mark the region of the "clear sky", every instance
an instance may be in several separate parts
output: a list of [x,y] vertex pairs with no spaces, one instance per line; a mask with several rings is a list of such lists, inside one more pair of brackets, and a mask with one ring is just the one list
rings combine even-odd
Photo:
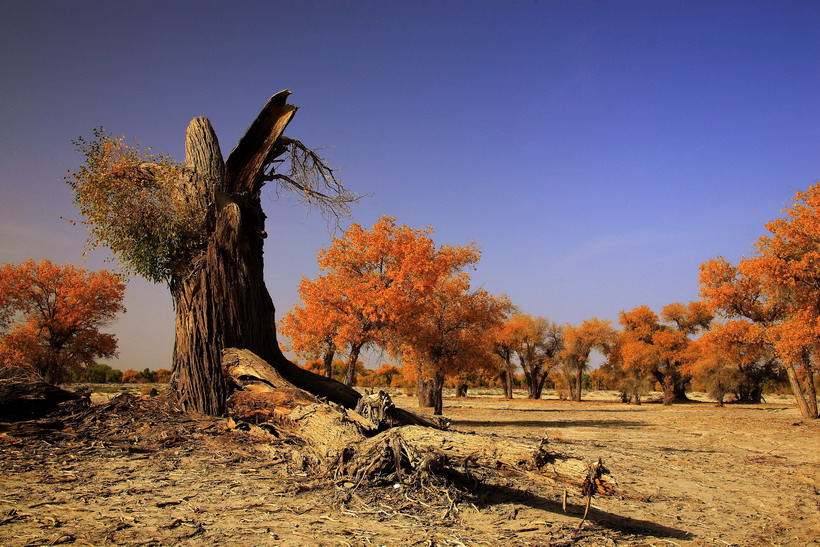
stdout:
[[[383,213],[413,227],[433,226],[438,243],[478,242],[484,256],[473,279],[492,292],[506,294],[526,312],[574,324],[592,316],[616,320],[619,311],[645,304],[655,307],[696,298],[698,264],[720,254],[736,261],[794,194],[820,178],[820,1],[583,1],[223,1],[128,2],[5,0],[0,20],[0,264],[34,257],[81,264],[85,231],[60,219],[75,216],[64,175],[81,162],[69,141],[100,126],[182,159],[184,130],[191,117],[209,116],[226,156],[269,96],[287,87],[300,108],[287,133],[312,146],[323,146],[351,189],[372,196],[354,208],[352,221],[370,226]],[[268,219],[265,276],[280,315],[294,305],[300,275],[316,276],[316,251],[331,241],[324,219],[268,192],[263,198]],[[112,329],[120,339],[119,368],[170,367],[174,317],[166,288],[133,279],[125,296],[128,312]],[[84,264],[92,269],[104,266],[99,252]]]

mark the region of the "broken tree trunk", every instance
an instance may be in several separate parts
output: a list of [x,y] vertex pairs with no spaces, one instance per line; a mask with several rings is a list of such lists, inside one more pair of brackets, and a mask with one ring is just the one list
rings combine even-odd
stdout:
[[[513,474],[529,477],[550,485],[572,486],[589,490],[589,480],[595,482],[595,492],[608,494],[614,491],[614,482],[601,464],[590,480],[590,464],[577,458],[550,451],[544,441],[537,447],[509,439],[499,442],[498,438],[433,428],[428,420],[396,408],[386,393],[362,397],[357,411],[324,402],[292,385],[271,366],[250,352],[231,348],[224,352],[225,372],[236,389],[228,401],[229,413],[234,419],[249,422],[276,437],[287,437],[305,448],[304,460],[316,471],[357,483],[374,483],[411,481],[439,475],[463,475],[481,479]],[[419,425],[392,426],[414,422]]]
[[207,209],[207,237],[200,255],[195,259],[178,265],[171,277],[170,288],[176,314],[176,331],[171,389],[184,409],[211,415],[223,415],[229,391],[221,367],[221,353],[224,348],[235,347],[248,349],[276,368],[289,382],[312,393],[350,408],[354,408],[360,396],[356,391],[334,380],[314,374],[293,364],[282,354],[276,339],[274,305],[266,288],[263,275],[263,248],[265,215],[261,205],[261,191],[265,181],[265,169],[287,150],[287,141],[282,134],[297,109],[286,102],[290,91],[282,91],[270,99],[227,159],[223,161],[216,135],[207,118],[199,117],[190,122],[186,135],[186,172],[189,179],[179,187],[183,199]]

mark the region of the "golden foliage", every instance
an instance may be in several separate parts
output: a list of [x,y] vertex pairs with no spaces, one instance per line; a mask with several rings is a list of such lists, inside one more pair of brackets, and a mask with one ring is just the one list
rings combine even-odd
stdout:
[[31,260],[16,266],[8,264],[0,268],[0,361],[3,366],[22,366],[50,382],[64,381],[73,370],[94,363],[94,359],[115,356],[117,344],[113,335],[103,333],[98,330],[125,309],[121,304],[125,288],[119,277],[107,271],[89,272],[71,265],[56,265],[46,260],[36,263]]

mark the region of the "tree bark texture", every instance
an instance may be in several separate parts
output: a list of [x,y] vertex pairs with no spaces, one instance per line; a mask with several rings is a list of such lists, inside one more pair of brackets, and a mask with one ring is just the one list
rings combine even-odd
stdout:
[[290,382],[311,392],[348,407],[355,407],[359,393],[341,384],[300,368],[286,359],[279,348],[275,333],[275,309],[263,280],[263,262],[264,216],[260,199],[265,167],[285,149],[277,143],[297,108],[286,103],[289,92],[283,91],[272,97],[249,128],[226,162],[222,161],[218,140],[208,120],[203,117],[192,120],[186,136],[186,162],[190,179],[183,189],[187,199],[207,209],[208,231],[205,247],[199,256],[189,264],[180,266],[172,277],[170,287],[176,313],[176,329],[171,386],[185,410],[220,416],[226,409],[228,385],[221,369],[221,353],[224,348],[235,347],[250,350],[271,364]]
[[801,413],[802,417],[809,419],[818,419],[818,409],[816,397],[816,392],[813,381],[813,372],[811,368],[808,369],[809,373],[806,378],[801,378],[793,364],[786,364],[787,375],[794,394],[797,406]]
[[328,378],[332,377],[332,366],[336,348],[334,343],[331,341],[323,357],[323,372],[324,376]]
[[351,349],[345,372],[344,380],[344,384],[348,386],[353,386],[356,382],[356,367],[362,346],[359,344],[354,344]]
[[508,366],[500,372],[500,377],[502,381],[504,395],[505,399],[513,399],[513,380],[511,371],[509,370],[510,366]]
[[434,383],[433,379],[423,378],[420,374],[417,380],[417,391],[418,405],[421,407],[435,407]]

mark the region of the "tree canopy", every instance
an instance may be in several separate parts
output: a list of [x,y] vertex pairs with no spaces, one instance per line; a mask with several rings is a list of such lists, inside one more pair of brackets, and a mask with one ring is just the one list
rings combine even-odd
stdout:
[[820,352],[820,184],[815,184],[805,191],[797,193],[790,207],[784,210],[784,216],[767,223],[766,228],[769,233],[757,241],[755,254],[733,265],[721,257],[706,262],[701,266],[700,279],[701,293],[714,309],[730,319],[744,318],[755,323],[760,330],[761,338],[786,370],[799,407],[804,417],[818,417],[814,380],[816,366],[814,362]]
[[14,367],[54,383],[65,381],[70,373],[81,367],[94,364],[95,359],[116,356],[117,343],[115,336],[99,331],[120,313],[125,311],[122,302],[125,287],[118,276],[105,270],[90,272],[72,265],[56,265],[46,260],[37,263],[31,260],[18,265],[7,264],[0,269],[0,364],[7,369]]

